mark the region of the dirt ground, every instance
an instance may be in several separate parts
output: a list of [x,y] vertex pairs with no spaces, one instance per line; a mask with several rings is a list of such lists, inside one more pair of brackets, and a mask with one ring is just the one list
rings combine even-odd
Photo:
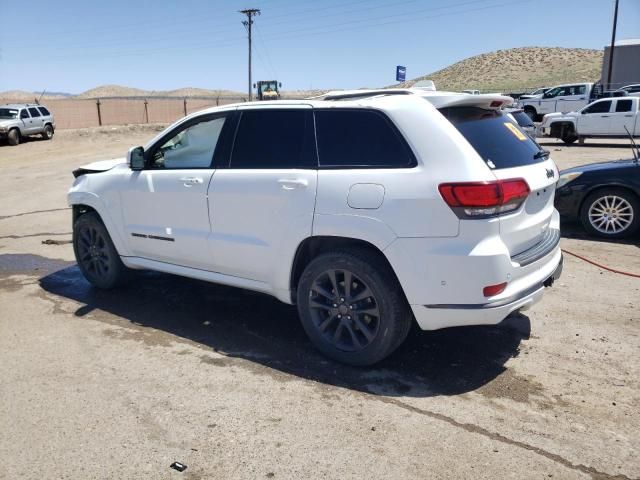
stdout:
[[[140,273],[128,288],[104,293],[90,289],[73,262],[70,213],[64,196],[72,181],[71,170],[87,161],[123,156],[129,146],[146,143],[159,126],[58,131],[53,141],[33,140],[17,147],[0,145],[0,371],[0,478],[40,479],[45,478],[276,478],[376,479],[479,478],[631,479],[640,477],[640,280],[608,272],[566,255],[563,276],[537,306],[494,327],[457,328],[433,332],[413,331],[403,348],[374,368],[354,369],[330,362],[315,352],[297,320],[295,309],[262,295],[162,274]],[[579,227],[568,225],[561,246],[618,269],[640,273],[639,240],[611,243],[586,239]],[[554,141],[545,143],[560,168],[631,155],[625,141],[599,144],[588,140],[584,146],[567,147]],[[174,460],[188,465],[183,474],[169,468]]]

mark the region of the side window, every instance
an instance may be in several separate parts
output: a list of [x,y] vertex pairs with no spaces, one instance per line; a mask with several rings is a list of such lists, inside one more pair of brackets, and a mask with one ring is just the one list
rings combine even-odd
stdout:
[[44,107],[38,107],[38,109],[44,117],[45,116],[49,116],[50,114],[50,112]]
[[630,112],[632,109],[632,100],[618,100],[616,106],[616,112]]
[[579,86],[575,87],[575,95],[584,95],[586,92],[586,86],[584,85]]
[[604,113],[609,113],[612,101],[599,101],[601,102],[596,102],[591,105],[581,112],[585,114]]
[[315,168],[313,152],[310,148],[311,141],[309,137],[311,114],[308,109],[283,110],[259,109],[242,111],[231,156],[230,168],[245,169],[277,169],[300,168]]
[[178,169],[211,168],[215,149],[226,118],[222,117],[203,121],[188,126],[177,131],[174,136],[167,140],[152,153],[151,168],[162,169]]
[[41,115],[37,108],[33,107],[31,107],[28,109],[30,113],[32,118],[40,117]]
[[543,94],[543,98],[553,98],[557,96],[562,94],[563,90],[562,88],[558,87],[551,89],[546,92]]
[[26,119],[30,118],[30,116],[27,110],[28,109],[22,109],[20,112],[20,118],[22,119]]
[[405,168],[415,166],[416,162],[413,154],[401,135],[386,116],[379,112],[371,110],[360,110],[333,109],[329,110],[317,110],[315,113],[319,163],[321,167],[330,168],[355,168],[359,167],[380,168]]

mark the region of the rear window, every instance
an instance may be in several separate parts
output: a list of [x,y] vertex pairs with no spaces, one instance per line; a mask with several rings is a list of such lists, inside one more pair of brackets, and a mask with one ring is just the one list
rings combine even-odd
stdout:
[[504,114],[500,111],[483,109],[478,107],[450,107],[439,110],[460,132],[473,147],[491,169],[503,169],[524,166],[541,162],[547,158],[540,146],[536,143]]
[[533,122],[529,116],[525,113],[522,111],[518,111],[520,112],[514,112],[510,114],[515,118],[516,122],[517,120],[518,125],[526,127],[533,127],[535,126]]

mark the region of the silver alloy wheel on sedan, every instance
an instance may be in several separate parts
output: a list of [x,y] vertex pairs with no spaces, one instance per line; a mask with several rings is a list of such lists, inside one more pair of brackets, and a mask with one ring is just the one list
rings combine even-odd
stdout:
[[599,198],[590,205],[588,212],[589,221],[592,227],[599,232],[607,235],[621,233],[628,229],[633,222],[634,218],[634,213],[632,205],[626,199],[616,195],[606,195]]

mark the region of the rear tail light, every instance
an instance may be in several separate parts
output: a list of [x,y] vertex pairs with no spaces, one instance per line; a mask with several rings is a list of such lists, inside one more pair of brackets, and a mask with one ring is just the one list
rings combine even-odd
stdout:
[[503,292],[507,286],[507,282],[506,282],[498,284],[487,286],[483,288],[483,293],[485,297],[489,297],[497,295]]
[[527,182],[523,179],[509,179],[486,182],[447,183],[439,185],[439,191],[445,201],[460,218],[485,218],[495,216],[517,210],[527,198],[530,192]]

